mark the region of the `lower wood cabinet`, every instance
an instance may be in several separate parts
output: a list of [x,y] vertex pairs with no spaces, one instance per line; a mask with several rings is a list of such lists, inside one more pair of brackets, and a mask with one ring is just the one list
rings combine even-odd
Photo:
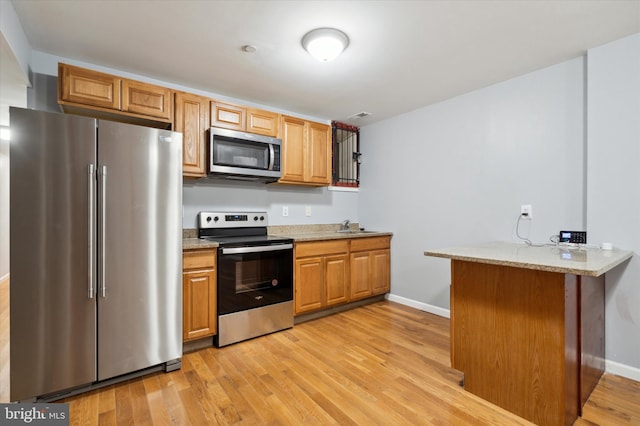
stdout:
[[186,341],[215,335],[217,329],[216,288],[216,249],[199,249],[197,250],[184,250],[183,255],[183,340]]
[[295,314],[305,313],[348,301],[348,257],[349,243],[347,239],[331,241],[309,242],[297,243],[295,249],[295,261],[294,296]]
[[351,276],[350,299],[355,300],[386,293],[390,290],[390,237],[384,236],[385,237],[362,238],[351,240],[351,249],[350,260]]
[[381,237],[359,238],[295,243],[295,261],[294,302],[296,315],[306,313],[388,292],[390,288],[390,235]]

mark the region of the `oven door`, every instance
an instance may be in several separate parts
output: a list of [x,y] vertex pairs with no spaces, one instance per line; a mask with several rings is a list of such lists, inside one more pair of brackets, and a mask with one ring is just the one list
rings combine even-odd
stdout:
[[278,244],[274,245],[243,247],[218,248],[218,257],[217,284],[218,290],[218,315],[222,315],[293,300],[293,244]]

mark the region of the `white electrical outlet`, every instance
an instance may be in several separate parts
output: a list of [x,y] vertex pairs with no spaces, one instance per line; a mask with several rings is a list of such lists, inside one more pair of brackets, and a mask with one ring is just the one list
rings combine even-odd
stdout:
[[288,206],[283,206],[282,209],[282,216],[289,216],[289,211]]
[[524,218],[530,220],[532,219],[532,205],[521,205],[521,215],[524,215]]
[[305,206],[305,215],[308,217],[310,217],[312,214],[311,206]]

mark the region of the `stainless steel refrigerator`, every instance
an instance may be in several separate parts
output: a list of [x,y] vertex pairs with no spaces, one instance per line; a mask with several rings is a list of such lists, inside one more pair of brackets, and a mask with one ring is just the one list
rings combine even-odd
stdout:
[[182,134],[173,132],[77,116],[14,108],[10,109],[10,397],[12,401],[55,399],[71,389],[95,386],[100,382],[150,367],[179,368],[182,351]]

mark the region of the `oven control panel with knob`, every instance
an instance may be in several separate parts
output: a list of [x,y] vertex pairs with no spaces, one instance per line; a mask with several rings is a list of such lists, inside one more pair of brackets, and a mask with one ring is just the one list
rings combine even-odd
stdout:
[[268,216],[266,212],[244,212],[240,213],[232,212],[198,212],[198,227],[202,229],[211,228],[227,228],[250,227],[266,227],[268,224]]

